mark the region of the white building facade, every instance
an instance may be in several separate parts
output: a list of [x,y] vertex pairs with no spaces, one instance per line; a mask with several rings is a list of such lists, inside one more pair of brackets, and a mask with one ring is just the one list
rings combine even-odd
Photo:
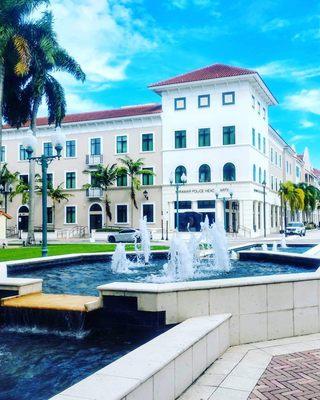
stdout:
[[[318,183],[307,152],[300,158],[269,124],[269,107],[278,103],[259,75],[254,71],[217,64],[212,66],[151,85],[150,89],[161,95],[161,105],[147,105],[102,112],[75,115],[66,117],[63,126],[67,136],[67,146],[62,161],[52,163],[50,172],[55,186],[63,181],[65,190],[73,194],[69,201],[55,210],[54,225],[55,229],[68,229],[79,226],[87,227],[88,231],[110,225],[125,227],[138,225],[139,217],[146,215],[151,229],[163,237],[166,229],[171,231],[177,227],[177,213],[179,213],[179,230],[199,231],[201,222],[207,214],[210,221],[219,220],[224,222],[227,231],[247,237],[261,236],[265,233],[278,232],[283,224],[280,199],[278,193],[281,183],[288,180]],[[107,221],[103,203],[104,193],[93,188],[89,192],[82,189],[84,184],[88,183],[88,176],[82,173],[85,168],[94,169],[98,163],[107,164],[119,163],[118,158],[127,155],[135,159],[143,157],[145,168],[151,168],[155,174],[154,178],[141,177],[143,191],[138,193],[138,210],[132,207],[128,180],[120,182],[110,189],[109,195],[114,216],[113,221]],[[25,176],[28,168],[20,147],[25,130],[6,129],[2,156],[12,172],[16,170]],[[27,224],[27,205],[22,205],[20,198],[15,198],[8,211],[15,216],[11,224],[21,225],[21,215],[25,216],[23,230]],[[39,151],[47,151],[50,146],[46,140],[50,130],[45,120],[40,120],[38,134],[40,140]],[[185,184],[181,185],[181,177],[184,173],[187,178]],[[176,184],[179,184],[179,203],[176,196]],[[41,219],[39,214],[36,221],[40,225]]]

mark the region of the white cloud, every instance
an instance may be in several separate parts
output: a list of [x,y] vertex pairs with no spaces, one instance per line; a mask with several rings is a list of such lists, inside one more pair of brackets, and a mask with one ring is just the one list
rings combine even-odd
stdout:
[[308,120],[304,119],[300,121],[300,124],[302,128],[310,128],[314,126],[315,124],[312,122]]
[[303,142],[307,140],[310,140],[315,138],[315,135],[309,134],[311,135],[298,134],[293,136],[290,139],[291,143],[294,143]]
[[263,32],[267,32],[284,28],[289,26],[290,24],[291,23],[287,20],[278,18],[275,18],[263,24],[261,30]]
[[291,60],[276,60],[253,68],[256,70],[263,76],[266,76],[272,78],[277,78],[289,80],[300,80],[312,78],[320,76],[320,67],[317,65],[303,65],[305,66],[295,65]]
[[216,0],[169,0],[168,3],[169,6],[183,10],[193,6],[200,8],[204,8],[210,12],[208,13],[215,17],[220,17],[222,13],[218,10],[219,4],[220,6],[220,1]]
[[295,110],[309,112],[315,114],[320,115],[320,89],[313,89],[309,90],[305,89],[294,94],[286,96],[284,103],[286,108],[291,110]]

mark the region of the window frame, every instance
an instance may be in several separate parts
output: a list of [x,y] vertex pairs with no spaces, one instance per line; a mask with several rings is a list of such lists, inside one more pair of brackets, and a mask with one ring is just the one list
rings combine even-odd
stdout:
[[[148,175],[142,174],[141,177],[141,185],[144,186],[154,186],[155,184],[154,179],[155,175]],[[145,166],[141,169],[146,170],[151,170],[154,174],[155,172],[155,168],[152,166]],[[147,177],[148,181],[151,177],[152,180],[152,183],[145,184],[144,181],[144,177]]]
[[[43,155],[50,157],[53,156],[54,152],[53,143],[49,141],[47,142],[43,142],[42,145]],[[49,148],[51,148],[51,152],[49,153],[47,153],[45,149],[46,149],[46,145],[50,145]]]
[[[235,103],[235,91],[230,91],[228,92],[223,92],[222,95],[222,105],[234,105]],[[232,101],[230,102],[226,102],[226,97],[231,95],[232,97]]]
[[[90,137],[88,138],[89,150],[88,154],[91,156],[101,156],[103,153],[103,141],[102,137],[96,136],[92,137]],[[100,143],[100,153],[98,154],[94,153],[93,155],[92,150],[92,140],[96,140],[99,139]]]
[[[19,144],[19,161],[28,161],[28,157],[27,152],[23,145],[24,144]],[[21,156],[22,152],[24,155],[24,156],[22,159]]]
[[[153,132],[148,132],[150,133],[142,133],[141,136],[141,152],[146,153],[150,153],[155,151],[155,149],[154,136],[155,136]],[[144,144],[143,137],[146,135],[152,135],[152,150],[144,150],[143,147],[143,142]]]
[[[174,148],[177,149],[186,149],[187,147],[187,131],[185,130],[175,130],[174,133]],[[183,146],[177,147],[177,142],[178,138],[182,143],[183,137],[177,138],[177,134],[180,133],[184,132],[184,142],[185,146]]]
[[[68,139],[70,140],[66,140],[65,153],[65,158],[69,159],[76,158],[77,156],[77,140],[75,139]],[[68,145],[67,147],[68,142],[74,142],[74,154],[73,156],[69,156],[67,155],[67,151]]]
[[[198,108],[210,108],[211,102],[210,94],[206,94],[204,95],[199,95],[198,98]],[[202,99],[207,99],[207,105],[201,105],[201,100],[204,100]]]
[[[186,97],[181,97],[177,98],[174,98],[174,109],[175,111],[186,110]],[[183,105],[182,107],[178,107],[178,103],[179,101],[183,101]]]
[[[212,181],[211,177],[212,179],[211,173],[211,169],[210,165],[205,163],[206,164],[201,164],[198,169],[198,183],[209,183]],[[208,171],[209,175],[209,180],[203,180],[199,179],[201,178],[201,173],[200,171],[202,167],[206,167],[209,169],[205,172],[207,173]]]
[[[64,223],[67,225],[73,225],[77,224],[77,206],[75,205],[70,204],[69,206],[69,204],[65,206],[65,216]],[[74,208],[75,212],[74,214],[75,216],[75,221],[73,222],[67,222],[67,214],[68,216],[67,209],[70,208]]]
[[[237,178],[236,168],[235,164],[231,162],[228,162],[224,164],[223,169],[223,182],[236,182]],[[234,179],[225,179],[225,168],[229,165],[234,167]]]
[[[129,207],[128,203],[116,203],[115,206],[115,210],[116,222],[114,222],[118,225],[127,225],[129,223],[130,219],[129,211]],[[120,207],[121,206],[125,206],[126,208],[126,221],[124,222],[119,222],[118,213],[118,207]]]
[[[68,190],[76,190],[77,188],[77,171],[65,171],[65,189]],[[68,174],[74,174],[74,182],[75,186],[73,187],[68,187]]]
[[[115,146],[116,146],[115,150],[116,154],[128,154],[129,150],[129,142],[128,135],[124,134],[125,135],[116,135],[115,140]],[[119,152],[118,149],[118,144],[120,144],[122,148],[125,143],[126,146],[126,151],[123,151]],[[122,139],[125,138],[125,141],[118,142],[119,139]]]
[[141,204],[141,217],[144,218],[144,215],[143,210],[144,206],[152,206],[153,212],[153,220],[151,221],[147,221],[147,224],[155,224],[156,222],[156,214],[155,212],[156,208],[156,204],[153,202],[145,202]]
[[[198,131],[198,147],[202,148],[203,147],[210,147],[211,145],[211,129],[209,128],[199,128]],[[203,142],[205,143],[207,138],[209,138],[208,142],[210,143],[206,144],[200,144],[200,140],[201,134],[204,134]]]
[[[235,145],[236,143],[236,129],[235,125],[231,125],[233,126],[223,126],[222,130],[223,136],[223,142],[222,140],[223,146]],[[229,143],[225,143],[225,136],[228,134],[224,131],[227,129],[231,130],[229,129],[233,128],[233,143],[231,143],[230,138],[232,138],[232,134],[228,133],[229,141]]]

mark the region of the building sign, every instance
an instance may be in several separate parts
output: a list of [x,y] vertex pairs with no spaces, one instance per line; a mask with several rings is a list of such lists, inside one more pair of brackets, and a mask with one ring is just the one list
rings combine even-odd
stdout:
[[181,188],[180,193],[192,193],[196,194],[201,193],[215,193],[215,189],[184,189],[186,190],[182,189]]

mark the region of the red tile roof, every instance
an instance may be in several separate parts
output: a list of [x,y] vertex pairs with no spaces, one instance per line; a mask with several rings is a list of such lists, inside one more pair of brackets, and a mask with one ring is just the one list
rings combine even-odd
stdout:
[[320,170],[318,169],[313,169],[313,171],[314,175],[318,177],[319,179],[320,177]]
[[213,64],[213,65],[203,68],[181,75],[174,77],[170,79],[158,82],[150,85],[149,87],[154,87],[191,82],[205,80],[214,79],[244,75],[256,74],[257,72],[252,70],[220,64]]
[[[158,114],[162,112],[162,106],[159,104],[148,104],[144,105],[141,105],[110,110],[98,111],[66,115],[62,123],[72,123],[83,122],[108,119],[128,117],[139,116],[154,114]],[[43,126],[48,124],[48,121],[46,117],[41,117],[37,119],[37,126]],[[7,129],[11,127],[7,125],[3,128]]]
[[12,216],[8,214],[4,211],[0,210],[0,216],[4,216],[8,219],[12,219]]

